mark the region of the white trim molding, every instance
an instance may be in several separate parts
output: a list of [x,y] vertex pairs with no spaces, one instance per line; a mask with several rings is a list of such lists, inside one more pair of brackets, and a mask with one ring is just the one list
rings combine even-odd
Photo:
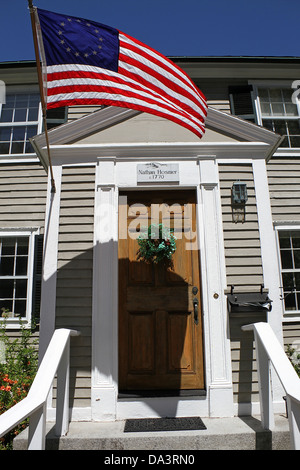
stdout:
[[51,186],[50,173],[48,176],[48,185],[46,209],[45,220],[44,248],[43,257],[43,269],[42,282],[41,307],[39,352],[40,360],[46,351],[46,350],[55,328],[56,290],[57,268],[58,239],[59,231],[60,196],[61,188],[62,166],[54,166],[53,171],[56,187],[56,193],[51,192]]
[[[261,247],[261,252],[264,281],[264,286],[269,292],[269,296],[272,301],[272,310],[268,314],[267,320],[280,343],[283,344],[282,317],[282,302],[280,298],[281,293],[280,288],[280,275],[277,257],[275,255],[277,251],[276,236],[273,225],[266,164],[264,160],[253,161],[253,170],[255,189],[259,228]],[[282,402],[283,390],[277,376],[273,370],[273,400],[276,402]]]

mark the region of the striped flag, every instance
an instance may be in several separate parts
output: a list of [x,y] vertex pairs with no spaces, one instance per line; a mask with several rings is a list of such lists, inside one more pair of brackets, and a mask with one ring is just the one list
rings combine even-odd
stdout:
[[204,123],[207,112],[207,105],[205,97],[184,71],[168,59],[156,51],[124,33],[113,28],[90,20],[55,13],[36,8],[35,12],[41,58],[44,68],[47,109],[72,105],[110,105],[129,108],[154,114],[173,121],[193,132],[201,138],[205,131]]

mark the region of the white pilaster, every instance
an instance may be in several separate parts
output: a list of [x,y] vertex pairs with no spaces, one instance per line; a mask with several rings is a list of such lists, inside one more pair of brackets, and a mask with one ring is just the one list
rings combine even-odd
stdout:
[[[272,310],[268,315],[268,321],[279,341],[283,345],[282,318],[283,314],[282,309],[282,303],[280,299],[280,277],[279,266],[277,256],[276,238],[273,223],[268,183],[266,163],[264,159],[253,161],[253,169],[255,188],[259,227],[264,281],[264,285],[269,291],[269,296],[272,301]],[[276,402],[282,402],[282,397],[284,394],[282,387],[275,373],[273,373],[272,383],[273,385],[273,400]]]
[[115,169],[114,161],[98,162],[96,177],[94,261],[93,304],[92,361],[93,365],[92,376],[92,420],[112,420],[116,418],[117,370],[117,292],[116,288],[117,283],[117,194],[114,181]]
[[209,397],[209,412],[212,417],[233,416],[233,399],[229,332],[228,327],[226,301],[224,291],[226,287],[224,247],[223,239],[221,209],[218,182],[217,162],[213,159],[199,162],[200,168],[200,203],[199,207],[200,213],[199,220],[203,222],[200,226],[200,232],[203,299],[203,308],[207,365],[207,386]]
[[56,190],[55,194],[51,192],[51,187],[50,174],[48,180],[48,188],[46,208],[44,242],[43,271],[41,295],[41,306],[40,321],[41,325],[40,330],[39,351],[40,361],[44,354],[55,329],[56,290],[58,241],[59,231],[59,222],[60,202],[61,186],[62,166],[53,166],[53,175],[55,182]]

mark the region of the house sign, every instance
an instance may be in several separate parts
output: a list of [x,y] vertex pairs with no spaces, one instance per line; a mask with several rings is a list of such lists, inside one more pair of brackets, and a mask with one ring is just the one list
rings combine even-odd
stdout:
[[179,182],[179,164],[165,164],[153,162],[154,163],[142,164],[137,164],[137,183],[145,183],[149,182],[153,183],[172,182]]

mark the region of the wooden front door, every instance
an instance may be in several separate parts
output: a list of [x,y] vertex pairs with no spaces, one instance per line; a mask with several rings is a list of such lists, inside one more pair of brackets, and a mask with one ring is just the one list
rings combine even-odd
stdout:
[[[123,219],[119,222],[123,236],[119,241],[119,391],[138,390],[188,390],[204,388],[202,328],[199,257],[196,241],[196,195],[194,191],[137,191],[121,194]],[[170,224],[176,238],[176,250],[173,256],[173,266],[150,264],[137,259],[139,229],[149,225],[158,221],[166,226]],[[128,226],[125,232],[121,224]]]

